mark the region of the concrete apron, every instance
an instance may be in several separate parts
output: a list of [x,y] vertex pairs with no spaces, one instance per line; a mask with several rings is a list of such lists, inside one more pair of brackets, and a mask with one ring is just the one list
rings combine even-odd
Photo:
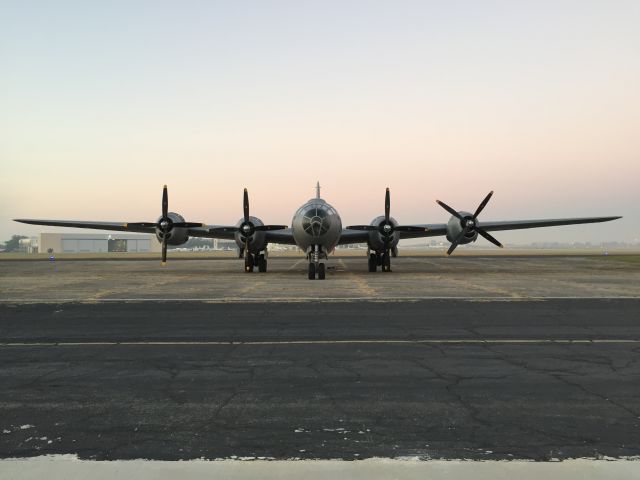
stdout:
[[379,479],[441,479],[510,480],[516,478],[520,480],[556,479],[573,480],[607,479],[611,480],[640,478],[640,461],[636,459],[577,459],[558,462],[498,461],[431,460],[427,461],[411,459],[370,459],[358,461],[325,460],[315,461],[279,460],[226,460],[214,461],[198,460],[174,462],[137,460],[125,461],[93,461],[79,460],[73,455],[35,457],[27,459],[10,459],[0,460],[0,478],[9,480],[36,479],[87,479],[97,480],[119,478],[166,480],[178,478],[182,480],[221,478],[230,480],[250,478],[258,478],[262,480],[303,478],[307,480],[326,479],[374,480]]

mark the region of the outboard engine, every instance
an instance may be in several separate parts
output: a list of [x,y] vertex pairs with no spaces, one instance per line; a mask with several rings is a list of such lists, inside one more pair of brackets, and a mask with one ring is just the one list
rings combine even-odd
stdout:
[[158,219],[155,234],[158,242],[162,243],[165,237],[167,245],[180,245],[185,243],[189,239],[188,234],[188,228],[174,226],[174,224],[185,224],[185,219],[180,215],[173,212],[169,212],[166,218],[160,217]]
[[[477,226],[477,220],[474,220],[472,214],[462,211],[458,214],[464,219],[462,220],[452,215],[447,224],[447,230],[446,237],[449,242],[452,242],[459,237],[458,244],[466,244],[477,241],[478,233],[475,227]],[[469,221],[474,222],[470,225],[467,225]],[[463,233],[464,231],[464,235],[460,235]]]
[[447,252],[447,256],[451,254],[459,244],[467,244],[476,240],[479,234],[498,247],[502,248],[502,244],[481,227],[477,219],[479,215],[486,206],[493,194],[492,190],[483,200],[478,207],[474,214],[462,211],[457,211],[440,200],[435,200],[438,204],[452,215],[447,225],[447,231],[446,238],[452,243]]

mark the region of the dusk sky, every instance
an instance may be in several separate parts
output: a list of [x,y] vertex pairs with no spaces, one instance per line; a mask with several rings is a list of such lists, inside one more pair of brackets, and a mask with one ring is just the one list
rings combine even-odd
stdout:
[[153,221],[159,216],[162,185],[169,184],[170,208],[192,221],[220,224],[235,223],[242,214],[242,188],[249,188],[251,212],[269,223],[289,223],[296,208],[313,195],[316,181],[321,182],[323,197],[339,210],[344,224],[367,223],[383,210],[385,186],[392,190],[392,215],[402,223],[445,223],[450,216],[434,202],[439,198],[456,208],[473,211],[490,189],[496,192],[479,221],[623,214],[624,219],[605,224],[560,227],[496,234],[503,243],[537,241],[634,241],[640,232],[640,1],[451,1],[326,1],[322,2],[84,1],[3,1],[0,16],[0,242],[17,233],[28,235],[64,229],[17,224],[11,218]]

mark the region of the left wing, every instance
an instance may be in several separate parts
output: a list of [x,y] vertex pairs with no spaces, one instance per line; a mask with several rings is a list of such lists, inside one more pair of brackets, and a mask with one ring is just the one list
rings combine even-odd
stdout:
[[[606,222],[622,218],[621,216],[610,216],[606,217],[591,217],[552,219],[518,220],[508,221],[488,221],[478,222],[478,226],[487,231],[495,231],[514,230],[536,228],[569,225]],[[427,237],[446,235],[447,231],[447,224],[424,224],[414,226],[426,228],[427,232],[400,232],[400,239]]]
[[568,225],[594,223],[606,222],[622,218],[621,216],[610,216],[606,217],[590,217],[576,218],[554,219],[525,220],[507,221],[497,221],[481,222],[480,225],[484,230],[491,231],[513,230],[546,227]]
[[[420,238],[427,237],[437,236],[446,234],[446,224],[417,224],[404,226],[407,230],[399,230],[400,239]],[[369,238],[369,229],[365,230],[350,228],[348,227],[342,230],[341,236],[339,241],[339,245],[358,243],[366,243]],[[378,230],[376,226],[374,230]]]
[[[481,228],[486,231],[495,231],[514,230],[547,227],[569,225],[606,222],[622,218],[621,216],[608,216],[606,217],[587,217],[575,218],[553,219],[520,220],[508,221],[498,221],[478,222]],[[416,229],[412,231],[399,231],[400,239],[422,238],[427,237],[441,236],[447,234],[447,223],[443,224],[422,224],[410,225]],[[366,243],[368,239],[368,231],[364,231],[347,228],[343,230],[339,244],[360,243]]]

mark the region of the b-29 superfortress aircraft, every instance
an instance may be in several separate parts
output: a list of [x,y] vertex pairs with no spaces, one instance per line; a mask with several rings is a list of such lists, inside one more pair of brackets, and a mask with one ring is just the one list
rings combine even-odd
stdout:
[[337,245],[363,243],[367,244],[368,267],[370,272],[376,272],[379,266],[383,272],[391,272],[391,256],[396,257],[398,241],[402,239],[438,236],[444,235],[451,244],[447,252],[449,256],[458,245],[475,242],[479,235],[500,248],[502,244],[488,232],[495,231],[603,222],[621,218],[620,216],[530,220],[479,222],[478,217],[492,197],[493,191],[488,194],[473,213],[458,211],[441,201],[435,201],[452,215],[447,223],[433,224],[400,225],[390,214],[390,193],[387,187],[385,197],[384,214],[375,218],[368,224],[343,227],[338,211],[320,197],[320,187],[319,182],[316,186],[316,197],[309,200],[294,213],[291,227],[284,225],[266,225],[258,218],[250,215],[248,193],[245,188],[243,199],[243,217],[233,226],[208,225],[203,223],[186,222],[182,215],[169,211],[167,185],[163,187],[161,215],[156,222],[103,222],[60,220],[18,219],[14,221],[30,224],[156,234],[157,239],[162,245],[162,265],[166,264],[168,245],[181,245],[191,237],[202,237],[235,240],[239,250],[239,257],[244,259],[244,272],[251,273],[256,268],[261,272],[267,272],[267,250],[269,243],[296,245],[305,252],[308,260],[308,279],[325,279],[326,269],[323,261],[333,252]]

